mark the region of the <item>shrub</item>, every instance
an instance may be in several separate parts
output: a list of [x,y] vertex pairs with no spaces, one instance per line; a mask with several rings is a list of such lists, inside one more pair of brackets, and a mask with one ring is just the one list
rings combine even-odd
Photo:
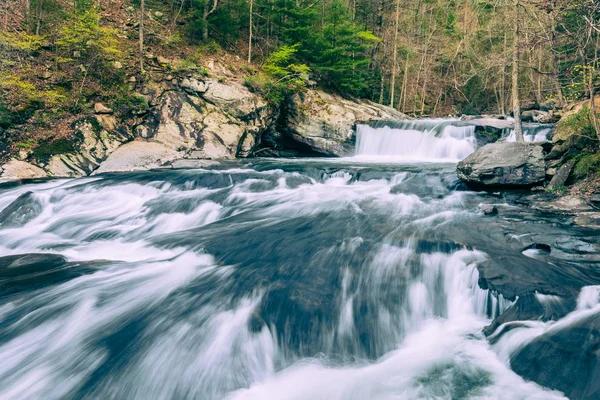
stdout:
[[258,73],[245,78],[244,83],[251,91],[261,93],[271,104],[278,105],[282,103],[287,97],[306,88],[310,72],[310,68],[306,64],[295,63],[294,61],[298,46],[282,46],[268,57],[263,68],[264,73]]

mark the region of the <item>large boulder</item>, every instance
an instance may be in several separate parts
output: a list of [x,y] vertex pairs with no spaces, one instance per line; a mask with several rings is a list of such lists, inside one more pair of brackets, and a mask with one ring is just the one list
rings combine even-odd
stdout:
[[600,316],[596,313],[569,324],[565,324],[550,330],[538,337],[518,351],[511,358],[511,368],[526,379],[534,381],[543,386],[562,391],[569,399],[588,400],[594,400],[600,398],[600,353],[598,349],[600,345]]
[[546,176],[546,169],[543,150],[542,146],[530,143],[518,142],[500,143],[489,144],[479,149],[457,165],[457,173],[459,178],[472,185],[489,188],[498,187],[528,187],[542,183]]
[[337,157],[351,155],[354,151],[354,139],[356,121],[393,120],[407,119],[407,116],[389,107],[367,101],[348,99],[316,90],[308,90],[307,92],[293,96],[282,108],[281,113],[276,129],[269,131],[262,137],[265,154],[278,156],[311,155]]

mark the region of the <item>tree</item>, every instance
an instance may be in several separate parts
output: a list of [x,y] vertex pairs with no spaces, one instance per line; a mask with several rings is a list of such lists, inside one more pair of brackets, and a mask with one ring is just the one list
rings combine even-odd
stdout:
[[394,41],[392,46],[393,50],[392,73],[391,77],[390,92],[390,107],[394,107],[395,84],[396,80],[397,70],[398,43],[399,24],[400,8],[400,0],[396,0],[395,26],[394,27]]
[[252,50],[253,28],[253,8],[254,2],[253,0],[249,0],[250,11],[249,14],[249,29],[248,50],[248,63],[250,64],[252,61]]
[[514,128],[516,140],[520,142],[524,142],[522,127],[519,92],[519,58],[520,54],[519,41],[519,26],[520,0],[514,0],[514,37],[512,65],[512,98],[514,119],[515,121]]
[[145,0],[140,0],[140,10],[139,33],[139,57],[140,73],[143,74],[144,72],[144,24],[145,4]]

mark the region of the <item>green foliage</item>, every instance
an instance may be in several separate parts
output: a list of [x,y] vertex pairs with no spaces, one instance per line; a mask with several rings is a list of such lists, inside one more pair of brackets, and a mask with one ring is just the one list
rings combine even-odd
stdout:
[[90,6],[90,8],[77,12],[59,29],[57,39],[55,43],[59,48],[70,52],[77,51],[81,52],[83,57],[88,58],[98,58],[104,60],[113,60],[117,58],[121,55],[121,51],[119,47],[119,41],[117,37],[118,31],[113,28],[100,26],[99,22],[100,16],[96,8]]
[[585,152],[579,155],[576,159],[577,160],[573,171],[576,178],[579,179],[593,174],[600,175],[600,152],[594,153]]
[[35,141],[36,140],[31,138],[21,142],[19,142],[15,144],[16,147],[21,150],[30,150],[35,147],[35,145],[38,143]]
[[31,52],[36,51],[44,44],[45,37],[40,35],[30,34],[23,31],[10,32],[6,31],[0,31],[0,46],[10,50],[13,50],[23,52]]
[[245,79],[245,85],[252,91],[259,92],[265,95],[268,101],[273,104],[280,104],[287,97],[306,88],[310,72],[310,68],[304,64],[295,62],[295,59],[299,45],[293,46],[282,46],[270,55],[266,61],[263,67],[264,74],[253,75]]
[[31,83],[27,82],[17,75],[7,74],[0,74],[0,89],[11,90],[16,102],[21,103],[23,107],[27,107],[27,104],[36,103],[43,103],[47,106],[56,105],[66,97],[57,90],[41,90]]
[[0,99],[0,128],[5,129],[9,129],[26,122],[33,114],[37,110],[43,107],[43,103],[37,102],[31,102],[25,103],[16,108],[8,106],[3,99]]
[[314,68],[320,75],[322,81],[327,85],[349,94],[361,96],[372,83],[369,78],[368,66],[371,60],[368,53],[372,46],[380,40],[370,32],[362,30],[352,21],[348,7],[343,0],[332,0],[325,12],[325,23],[316,44],[317,48],[312,51],[316,56],[314,62]]
[[558,196],[566,195],[568,192],[568,190],[566,186],[562,185],[557,185],[559,186],[550,187],[546,188],[546,192],[551,194],[560,195]]
[[136,113],[145,112],[149,107],[148,101],[142,96],[130,93],[128,89],[124,87],[119,94],[116,95],[114,99],[110,104],[110,108],[112,108],[116,113],[121,115],[126,116],[132,113]]
[[82,143],[83,139],[82,135],[76,135],[75,139],[65,138],[51,139],[39,141],[33,149],[32,154],[35,159],[40,162],[48,162],[51,156],[69,153],[76,151],[80,144]]
[[595,138],[595,129],[594,127],[590,108],[585,104],[580,111],[561,119],[556,128],[556,137],[564,140],[570,136],[575,134]]

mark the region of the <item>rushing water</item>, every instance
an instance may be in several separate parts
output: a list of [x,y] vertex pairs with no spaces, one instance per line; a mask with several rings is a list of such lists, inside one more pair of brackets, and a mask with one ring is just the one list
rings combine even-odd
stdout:
[[[492,228],[478,205],[499,201],[495,197],[463,190],[456,178],[453,163],[371,164],[357,160],[271,160],[223,163],[212,169],[174,170],[103,175],[79,180],[59,180],[0,188],[0,255],[30,255],[30,261],[20,259],[0,273],[0,399],[254,399],[258,400],[313,399],[561,399],[561,395],[525,381],[511,371],[503,352],[517,339],[511,336],[493,349],[480,331],[511,303],[478,287],[477,264],[489,257],[486,249],[504,246],[479,234]],[[517,236],[531,229],[529,219],[522,216],[503,226]],[[469,137],[445,131],[452,140],[470,141]],[[580,302],[594,303],[593,294],[587,293]],[[554,224],[543,227],[567,234]],[[458,155],[453,150],[440,157]],[[10,206],[17,210],[5,216]]]
[[438,161],[456,162],[462,160],[474,151],[476,147],[475,126],[462,123],[458,120],[448,119],[430,119],[422,120],[387,122],[381,126],[358,125],[357,136],[356,154],[360,157],[388,157],[401,158],[405,160],[422,161]]

